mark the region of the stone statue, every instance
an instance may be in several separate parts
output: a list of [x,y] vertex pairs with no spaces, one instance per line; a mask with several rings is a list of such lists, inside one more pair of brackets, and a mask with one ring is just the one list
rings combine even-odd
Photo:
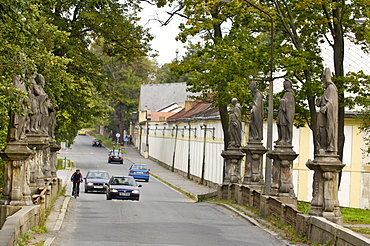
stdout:
[[316,106],[321,107],[318,116],[318,124],[317,141],[319,153],[325,152],[332,154],[337,154],[338,127],[338,93],[337,89],[335,85],[331,79],[331,73],[329,68],[325,68],[323,78],[323,84],[326,88],[322,96],[316,99]]
[[[29,98],[25,97],[27,98],[21,98],[19,103],[20,103],[23,112],[19,113],[16,113],[13,111],[10,112],[10,122],[8,136],[8,141],[17,141],[25,139],[25,134],[27,130],[28,124],[28,113],[30,105],[30,103]],[[21,79],[21,76],[17,75],[13,75],[13,81],[15,88],[19,89],[19,90],[27,93],[27,90],[25,84]]]
[[284,88],[286,92],[280,100],[280,105],[278,111],[277,122],[278,136],[278,140],[274,142],[278,145],[292,145],[292,138],[293,124],[295,112],[295,94],[292,88],[292,83],[289,79],[285,79],[284,84]]
[[261,92],[257,89],[257,85],[254,81],[250,81],[250,86],[252,93],[254,97],[253,101],[251,104],[250,128],[249,137],[249,141],[261,141],[263,138],[263,118],[264,114],[263,103],[263,98]]
[[41,90],[40,86],[37,84],[35,79],[36,77],[37,76],[33,75],[28,78],[30,84],[28,87],[31,111],[30,114],[30,132],[33,133],[38,133],[40,132],[39,128],[41,115],[40,110],[39,102],[38,97],[42,94],[43,90]]
[[228,148],[239,148],[241,145],[242,130],[241,113],[240,104],[239,104],[237,99],[233,98],[231,102],[234,106],[234,107],[230,112],[229,116],[230,120],[229,123],[229,127],[230,141],[228,145]]

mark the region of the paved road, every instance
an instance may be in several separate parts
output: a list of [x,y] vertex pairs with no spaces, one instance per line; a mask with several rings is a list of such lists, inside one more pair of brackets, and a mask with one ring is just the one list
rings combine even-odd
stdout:
[[[139,202],[127,201],[107,201],[104,194],[81,193],[79,199],[71,199],[63,225],[56,235],[52,245],[110,245],[213,245],[286,245],[260,228],[237,216],[223,207],[208,203],[198,203],[152,177],[149,183],[140,182],[143,186],[141,190],[141,197]],[[78,168],[80,168],[83,174],[92,169],[99,169],[108,171],[111,175],[120,174],[126,175],[131,162],[139,162],[148,164],[152,172],[164,179],[172,180],[178,187],[182,186],[192,193],[206,193],[213,189],[195,184],[189,184],[189,180],[183,179],[153,162],[138,155],[133,148],[126,149],[128,153],[123,164],[107,164],[108,152],[104,147],[91,147],[92,138],[88,136],[78,136],[75,143],[67,153],[61,153],[60,159],[64,155],[73,160]],[[67,194],[70,194],[71,187],[70,184],[67,188]]]

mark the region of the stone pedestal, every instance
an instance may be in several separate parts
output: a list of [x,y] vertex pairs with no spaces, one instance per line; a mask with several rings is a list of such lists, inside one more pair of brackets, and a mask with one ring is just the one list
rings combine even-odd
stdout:
[[57,150],[58,152],[61,148],[60,145],[57,145],[55,140],[51,140],[53,141],[50,141],[50,161],[51,173],[51,177],[56,178],[57,176],[57,168],[56,170],[57,162]]
[[32,205],[31,192],[29,185],[29,171],[28,161],[29,157],[33,156],[34,152],[28,148],[26,142],[19,141],[9,142],[4,150],[0,152],[0,156],[6,161],[4,171],[4,183],[3,196],[0,204],[6,205],[23,206]]
[[343,219],[340,210],[338,198],[338,181],[339,173],[345,165],[340,161],[338,155],[328,154],[316,154],[314,161],[308,160],[306,165],[310,170],[314,170],[313,191],[313,198],[311,202],[311,208],[308,214],[323,217],[335,223],[342,225],[343,223]]
[[262,190],[265,183],[264,180],[262,170],[263,160],[263,156],[267,151],[267,149],[263,146],[261,142],[248,142],[247,146],[246,146],[242,148],[242,152],[246,153],[245,170],[244,178],[243,183],[257,190]]
[[45,178],[51,178],[50,155],[50,142],[49,144],[50,139],[47,134],[27,134],[28,144],[29,147],[35,150],[35,155],[30,162],[31,166],[31,179],[32,181],[30,186],[36,190],[40,187],[43,187],[45,184]]
[[294,192],[292,178],[293,160],[295,160],[298,155],[293,151],[293,146],[283,145],[276,145],[274,150],[267,153],[268,157],[273,160],[272,175],[272,180],[271,187],[269,195],[273,196],[285,203],[297,206],[297,199]]
[[241,162],[244,156],[244,155],[239,148],[231,148],[227,150],[222,152],[221,154],[225,161],[224,179],[223,183],[241,183],[241,177],[240,173],[241,167]]

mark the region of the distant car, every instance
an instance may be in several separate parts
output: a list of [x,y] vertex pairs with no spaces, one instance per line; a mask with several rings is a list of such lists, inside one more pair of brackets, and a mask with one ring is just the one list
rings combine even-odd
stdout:
[[82,135],[86,136],[87,133],[86,130],[79,130],[78,133],[78,135]]
[[86,174],[85,181],[85,193],[87,193],[91,191],[96,191],[105,192],[106,188],[106,185],[104,184],[108,183],[110,177],[108,173],[109,172],[97,170],[91,170]]
[[121,151],[122,150],[111,150],[108,155],[109,156],[108,159],[108,163],[117,162],[118,162],[122,164],[123,164],[123,155]]
[[140,192],[139,187],[142,187],[142,185],[137,185],[133,177],[129,176],[112,176],[107,184],[106,189],[106,199],[109,200],[113,199],[132,200],[136,200],[138,201],[140,197]]
[[92,142],[92,145],[93,147],[96,146],[102,147],[102,141],[98,139],[94,139]]
[[133,164],[129,169],[129,171],[128,175],[133,177],[135,179],[142,179],[146,181],[147,182],[149,181],[150,171],[150,170],[146,164]]

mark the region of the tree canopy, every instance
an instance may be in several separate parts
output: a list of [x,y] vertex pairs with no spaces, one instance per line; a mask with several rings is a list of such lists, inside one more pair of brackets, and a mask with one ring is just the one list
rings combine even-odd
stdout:
[[129,64],[141,57],[145,57],[150,48],[148,43],[152,39],[147,30],[137,24],[138,19],[137,14],[140,9],[137,3],[132,1],[102,0],[88,0],[84,1],[66,0],[31,1],[11,0],[3,0],[0,4],[0,41],[2,45],[0,49],[0,94],[2,98],[0,106],[1,145],[4,145],[8,121],[8,113],[10,109],[20,111],[18,103],[20,97],[25,96],[14,88],[12,80],[12,74],[22,74],[26,76],[32,74],[43,74],[46,81],[45,90],[54,103],[58,105],[56,135],[57,141],[66,140],[72,143],[77,131],[94,117],[103,118],[111,112],[109,101],[112,86],[116,83],[104,71],[104,61],[93,50],[93,45],[102,47],[101,54],[104,58],[112,57],[124,64]]
[[[173,15],[179,14],[186,18],[186,22],[179,25],[182,31],[178,36],[179,40],[186,41],[192,36],[197,35],[199,42],[191,45],[192,53],[179,62],[172,64],[174,68],[182,74],[191,73],[187,83],[191,85],[193,91],[202,92],[205,99],[209,99],[210,94],[215,105],[219,107],[223,125],[227,125],[227,112],[222,110],[232,97],[237,97],[246,111],[250,100],[249,81],[255,80],[265,95],[268,82],[270,42],[268,37],[272,20],[274,25],[273,59],[273,70],[275,78],[286,77],[292,79],[297,96],[296,119],[296,125],[308,124],[314,132],[315,138],[316,120],[315,97],[322,94],[321,76],[324,70],[322,48],[322,43],[332,47],[334,81],[339,90],[340,109],[339,114],[339,137],[340,155],[342,154],[344,139],[344,107],[354,107],[353,99],[344,92],[352,92],[357,98],[359,103],[365,105],[369,80],[364,73],[346,74],[343,67],[345,40],[361,45],[368,51],[369,37],[369,2],[364,0],[355,0],[350,2],[335,0],[325,0],[321,1],[275,0],[254,1],[234,0],[227,2],[216,0],[205,1],[199,0],[179,1],[157,1],[158,6],[163,6],[167,3],[177,7]],[[224,135],[227,136],[227,127],[223,126]]]

